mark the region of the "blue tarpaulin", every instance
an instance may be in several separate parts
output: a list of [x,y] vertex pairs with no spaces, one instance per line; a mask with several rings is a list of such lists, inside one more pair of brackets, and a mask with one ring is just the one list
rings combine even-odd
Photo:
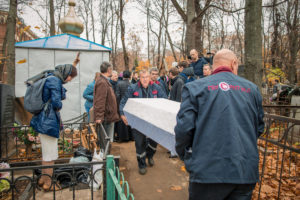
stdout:
[[59,35],[41,38],[34,40],[25,41],[23,42],[19,42],[14,45],[17,47],[40,48],[53,49],[59,49],[80,50],[94,50],[107,51],[111,51],[111,48],[92,42],[70,34],[61,34]]

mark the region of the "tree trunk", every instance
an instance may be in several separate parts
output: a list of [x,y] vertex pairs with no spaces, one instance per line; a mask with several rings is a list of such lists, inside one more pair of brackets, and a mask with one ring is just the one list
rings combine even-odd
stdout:
[[129,58],[126,50],[125,39],[125,26],[123,18],[123,9],[125,5],[125,1],[123,4],[123,0],[120,0],[120,18],[121,34],[121,38],[124,57],[125,70],[129,70]]
[[203,41],[202,37],[203,29],[203,17],[202,17],[198,18],[198,19],[194,25],[196,28],[194,35],[195,39],[195,44],[193,48],[194,48],[199,52],[199,56],[202,52],[203,54]]
[[169,44],[170,44],[171,50],[175,61],[177,62],[177,58],[174,47],[173,43],[168,30],[166,26],[166,32]]
[[149,62],[150,62],[150,11],[149,6],[150,8],[150,4],[149,0],[147,0],[147,48],[148,52],[146,53],[148,53],[147,57]]
[[186,32],[186,39],[185,37],[186,48],[185,53],[186,51],[186,55],[189,55],[190,50],[194,49],[195,47],[195,43],[196,27],[195,22],[194,24],[193,20],[195,16],[195,7],[194,0],[187,0],[187,15],[186,13],[187,18],[186,27],[187,27]]
[[[6,31],[3,43],[2,50],[2,56],[5,57],[6,57],[7,53],[6,54],[7,44],[7,38],[8,34],[7,33],[8,29],[6,29]],[[4,66],[6,62],[7,59],[3,59],[1,60],[2,62],[0,64],[0,81],[2,82],[4,79]]]
[[93,42],[95,42],[95,25],[94,21],[93,6],[93,0],[92,0],[90,4],[91,4],[90,10],[91,12],[91,16],[92,28]]
[[246,0],[245,3],[245,60],[245,74],[247,79],[253,82],[261,89],[262,77],[262,28],[261,24],[262,10],[262,0]]
[[49,0],[50,10],[49,15],[50,13],[50,36],[54,36],[55,34],[55,24],[54,11],[55,13],[54,8],[54,4],[53,0]]
[[10,4],[8,16],[7,21],[7,54],[8,58],[7,69],[7,83],[11,85],[15,85],[15,36],[16,28],[17,8],[17,0],[10,0]]
[[[289,49],[290,55],[289,59],[288,68],[288,79],[290,83],[291,84],[295,84],[297,80],[296,65],[298,49],[299,49],[299,37],[298,30],[299,25],[298,10],[299,2],[297,0],[289,2],[288,1],[287,16],[287,27],[288,31]],[[291,11],[292,7],[291,3],[294,3],[294,12]],[[292,12],[294,14],[293,19],[291,16]]]
[[271,45],[271,66],[274,67],[278,67],[277,62],[276,62],[278,58],[276,53],[279,46],[278,43],[278,37],[279,19],[279,14],[275,5],[277,2],[277,0],[273,0],[272,20],[273,22],[273,34]]
[[210,28],[209,17],[210,15],[208,14],[210,13],[206,14],[206,19],[205,17],[207,24],[207,34],[208,46],[208,50],[210,53],[211,49],[211,37]]

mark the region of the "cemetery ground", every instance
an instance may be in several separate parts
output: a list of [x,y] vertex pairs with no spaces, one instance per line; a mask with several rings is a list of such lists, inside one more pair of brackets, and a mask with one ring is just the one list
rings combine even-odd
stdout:
[[135,199],[140,200],[181,200],[188,199],[188,174],[184,167],[184,163],[178,158],[169,158],[170,155],[167,150],[159,145],[158,146],[156,154],[154,156],[155,165],[152,167],[147,166],[147,173],[144,175],[140,175],[138,172],[138,167],[137,163],[135,150],[135,146],[134,142],[128,142],[126,143],[113,143],[111,153],[114,155],[120,155],[120,171],[124,173],[125,178],[128,182],[130,186],[130,191],[134,194]]
[[[147,200],[158,199],[166,200],[171,199],[177,200],[188,199],[188,189],[189,175],[184,166],[184,162],[177,158],[170,158],[168,150],[158,144],[157,152],[154,157],[155,164],[152,168],[148,166],[146,175],[139,175],[135,149],[135,144],[132,140],[131,142],[115,143],[111,144],[110,154],[119,158],[119,169],[130,186],[129,192],[133,194],[135,199]],[[272,123],[267,126],[266,133],[262,135],[258,142],[259,155],[260,159],[259,166],[260,172],[264,177],[260,177],[262,186],[258,183],[253,193],[253,199],[258,199],[258,195],[262,199],[272,200],[277,198],[288,200],[298,200],[300,195],[300,185],[299,181],[300,169],[299,155],[298,153],[300,144],[298,139],[294,138],[289,139],[289,145],[287,142],[288,137],[282,137],[288,133],[288,123],[277,121],[277,123]],[[74,198],[86,200],[93,199],[104,199],[102,195],[103,189],[93,192],[93,198],[91,196],[91,189],[86,185],[75,185],[74,191],[75,195]],[[81,137],[79,137],[78,131],[74,130],[74,135],[66,128],[62,134],[67,141],[72,136],[72,143],[74,148],[77,148],[79,144],[77,140],[82,140],[81,144],[88,145],[87,149],[93,147],[93,140],[89,139],[87,144],[86,138],[92,135],[85,135],[86,129],[81,130]],[[32,196],[32,189],[30,192],[30,185],[28,180],[15,181],[15,185],[19,192],[15,193],[15,199],[28,199],[22,197],[29,193],[29,199],[33,199]],[[72,186],[59,191],[55,191],[55,199],[72,199],[73,195]],[[35,199],[53,199],[54,193],[41,190],[36,190]],[[32,173],[30,169],[26,168],[23,172],[19,171],[14,174],[14,178],[25,176],[31,177]],[[20,153],[17,157],[24,158],[20,160],[26,161],[26,151],[24,145],[19,145]],[[60,145],[64,144],[64,150],[72,150],[72,144],[59,142]],[[0,199],[11,199],[11,192],[0,195]],[[40,155],[40,148],[32,151],[32,156]],[[74,154],[70,153],[64,157],[64,152],[59,151],[62,153],[62,158],[69,159]],[[300,124],[300,120],[294,120],[294,123]],[[289,118],[281,117],[281,121]],[[120,181],[121,186],[124,181]]]

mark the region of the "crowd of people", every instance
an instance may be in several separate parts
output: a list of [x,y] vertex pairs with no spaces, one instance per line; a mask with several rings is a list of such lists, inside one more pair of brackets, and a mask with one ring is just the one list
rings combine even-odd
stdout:
[[[140,72],[123,71],[119,75],[117,71],[114,71],[109,63],[103,62],[100,68],[101,72],[97,72],[93,81],[88,85],[83,94],[83,96],[86,100],[85,106],[89,121],[102,122],[104,127],[111,139],[111,141],[124,142],[133,140],[132,129],[128,126],[126,126],[123,120],[113,120],[103,116],[108,113],[121,116],[121,113],[119,108],[121,101],[125,95],[129,87],[130,86],[136,84],[140,81]],[[184,85],[185,84],[211,74],[211,64],[207,62],[207,60],[212,63],[210,58],[199,57],[197,52],[194,48],[190,53],[191,59],[177,63],[169,70],[168,75],[159,75],[159,68],[153,67],[149,69],[149,73],[150,83],[158,85],[166,97],[167,98],[181,103],[181,92]],[[115,96],[116,102],[108,100],[108,95]],[[118,108],[112,110],[112,106]],[[96,82],[98,79],[103,81],[98,81],[98,85]],[[107,91],[111,86],[112,90]],[[92,98],[96,95],[97,99]],[[105,108],[106,103],[109,107]],[[103,109],[99,111],[98,107]],[[94,119],[90,120],[92,115]],[[93,107],[92,112],[89,111]]]
[[[262,99],[258,87],[251,82],[238,76],[238,61],[236,55],[228,49],[223,49],[207,58],[199,57],[197,50],[192,49],[188,60],[175,63],[169,70],[167,75],[159,76],[159,69],[155,67],[137,72],[124,71],[119,74],[114,70],[109,62],[103,62],[100,67],[100,72],[96,73],[93,81],[88,85],[83,94],[86,100],[85,107],[88,114],[88,121],[102,124],[111,141],[124,142],[133,140],[135,142],[137,162],[140,174],[144,176],[147,172],[147,166],[151,167],[155,164],[154,160],[157,144],[154,140],[145,136],[141,131],[131,128],[124,113],[124,106],[129,98],[164,98],[182,103],[176,119],[177,123],[175,129],[176,151],[180,159],[184,160],[186,168],[190,175],[189,192],[190,200],[203,199],[251,199],[252,192],[258,179],[258,160],[257,139],[264,130]],[[43,164],[52,164],[57,157],[57,151],[49,150],[57,143],[60,127],[60,118],[59,111],[62,106],[61,102],[65,97],[66,91],[62,85],[72,80],[77,74],[76,65],[79,61],[78,56],[72,65],[65,65],[56,67],[55,71],[47,78],[43,92],[43,101],[48,104],[47,108],[33,118],[31,124],[36,131],[50,138],[41,137],[43,158]],[[51,189],[48,181],[44,178],[39,181],[47,190]],[[52,111],[53,115],[45,124],[45,115]],[[45,169],[44,173],[51,175],[53,171]]]

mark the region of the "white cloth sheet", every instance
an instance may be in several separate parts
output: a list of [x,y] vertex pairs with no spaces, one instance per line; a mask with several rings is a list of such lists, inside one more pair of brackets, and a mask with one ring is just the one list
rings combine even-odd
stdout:
[[127,118],[128,122],[131,127],[136,129],[145,135],[164,147],[170,151],[172,155],[177,155],[175,148],[175,134],[174,130],[176,123],[176,116],[180,108],[180,103],[165,99],[157,98],[129,98],[124,108],[124,113]]

